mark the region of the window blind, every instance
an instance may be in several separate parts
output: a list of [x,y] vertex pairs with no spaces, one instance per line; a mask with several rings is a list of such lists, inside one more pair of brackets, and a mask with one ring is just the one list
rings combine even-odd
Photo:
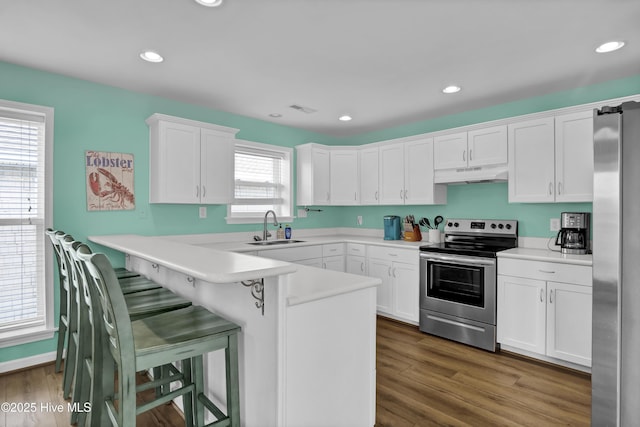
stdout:
[[288,215],[285,192],[289,191],[287,177],[289,165],[288,160],[283,152],[267,150],[254,147],[236,145],[235,154],[235,177],[234,202],[230,210],[232,215],[240,217],[264,215],[267,210],[274,210],[278,216]]
[[43,325],[45,321],[45,248],[44,244],[45,170],[45,129],[44,118],[37,115],[4,110],[0,109],[0,332],[16,329]]

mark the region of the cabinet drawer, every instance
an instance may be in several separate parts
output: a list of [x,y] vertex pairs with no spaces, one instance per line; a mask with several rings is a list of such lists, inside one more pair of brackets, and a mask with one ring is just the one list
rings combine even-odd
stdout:
[[381,246],[368,246],[368,254],[369,258],[375,258],[390,261],[398,261],[417,265],[419,261],[419,255],[417,250],[400,249],[396,248]]
[[498,258],[498,274],[511,276],[528,278],[549,281],[572,283],[585,286],[592,286],[592,267],[568,264],[503,258]]
[[347,246],[347,254],[349,255],[364,256],[365,254],[365,248],[366,248],[364,244],[348,243]]
[[332,244],[328,244],[322,245],[322,255],[323,257],[340,255],[344,255],[344,243],[336,243]]
[[289,248],[265,250],[258,251],[258,256],[273,259],[290,262],[293,262],[307,259],[318,258],[322,258],[322,248],[319,244],[315,246],[304,246]]

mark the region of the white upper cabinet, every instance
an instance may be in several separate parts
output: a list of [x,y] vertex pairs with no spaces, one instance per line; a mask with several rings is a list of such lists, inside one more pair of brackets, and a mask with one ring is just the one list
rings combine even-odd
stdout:
[[150,203],[206,204],[219,204],[230,203],[233,199],[234,147],[235,129],[158,114],[154,114],[146,120],[150,130]]
[[330,202],[330,182],[331,177],[330,160],[330,154],[327,147],[316,144],[305,144],[296,147],[297,157],[297,205],[305,206],[308,205],[328,205]]
[[507,125],[503,125],[468,131],[467,143],[468,149],[467,158],[469,167],[503,164],[508,163]]
[[461,132],[447,135],[439,136],[434,139],[434,168],[439,170],[442,169],[467,168],[468,153],[467,144],[467,132]]
[[504,164],[508,162],[507,153],[507,125],[501,125],[471,131],[439,136],[434,139],[434,169],[440,170]]
[[446,203],[447,188],[446,185],[434,185],[433,150],[433,138],[426,138],[418,140],[404,143],[404,204],[442,204]]
[[379,147],[372,147],[368,148],[360,149],[360,196],[361,204],[368,205],[374,205],[379,204]]
[[555,116],[555,154],[556,176],[556,202],[591,202],[593,198],[593,173],[594,169],[593,162],[594,157],[593,144],[593,114],[591,110],[577,113]]
[[593,198],[593,136],[592,113],[588,111],[580,112],[518,123],[509,125],[509,202],[590,202]]
[[397,205],[404,204],[404,144],[399,143],[392,144],[381,146],[379,150],[379,171],[380,175],[379,184],[380,204],[391,205]]
[[433,138],[425,138],[403,143],[398,142],[380,146],[379,157],[379,170],[380,174],[379,187],[379,203],[388,205],[407,204],[446,204],[446,185],[434,185],[433,168]]
[[334,205],[354,205],[360,203],[359,188],[359,151],[356,149],[330,149],[330,202]]
[[508,179],[509,195],[509,202],[553,202],[555,198],[554,122],[554,117],[550,117],[508,125],[508,141],[509,175]]

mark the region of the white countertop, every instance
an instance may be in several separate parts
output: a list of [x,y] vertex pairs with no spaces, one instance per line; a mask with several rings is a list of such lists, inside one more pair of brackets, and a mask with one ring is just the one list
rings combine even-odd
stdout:
[[577,265],[592,266],[592,255],[575,255],[565,254],[547,249],[533,248],[523,248],[520,247],[498,252],[497,254],[498,258],[508,258],[532,260],[537,261],[552,262]]
[[213,283],[232,283],[241,281],[281,275],[291,273],[297,270],[298,266],[290,263],[253,256],[182,243],[160,237],[147,237],[129,234],[127,235],[90,236],[88,240],[130,255],[135,256],[201,280]]

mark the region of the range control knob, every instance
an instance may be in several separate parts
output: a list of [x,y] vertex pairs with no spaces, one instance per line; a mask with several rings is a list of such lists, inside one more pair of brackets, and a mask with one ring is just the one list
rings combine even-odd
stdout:
[[501,222],[498,226],[499,229],[503,229],[504,226]]
[[454,225],[454,227],[459,227],[459,223],[457,222],[455,222]]
[[494,223],[492,223],[491,226],[492,229],[495,229],[496,228],[496,224]]
[[453,223],[452,222],[448,222],[447,225],[448,227],[452,227],[453,225]]
[[509,230],[512,228],[511,224],[506,224],[506,229]]

